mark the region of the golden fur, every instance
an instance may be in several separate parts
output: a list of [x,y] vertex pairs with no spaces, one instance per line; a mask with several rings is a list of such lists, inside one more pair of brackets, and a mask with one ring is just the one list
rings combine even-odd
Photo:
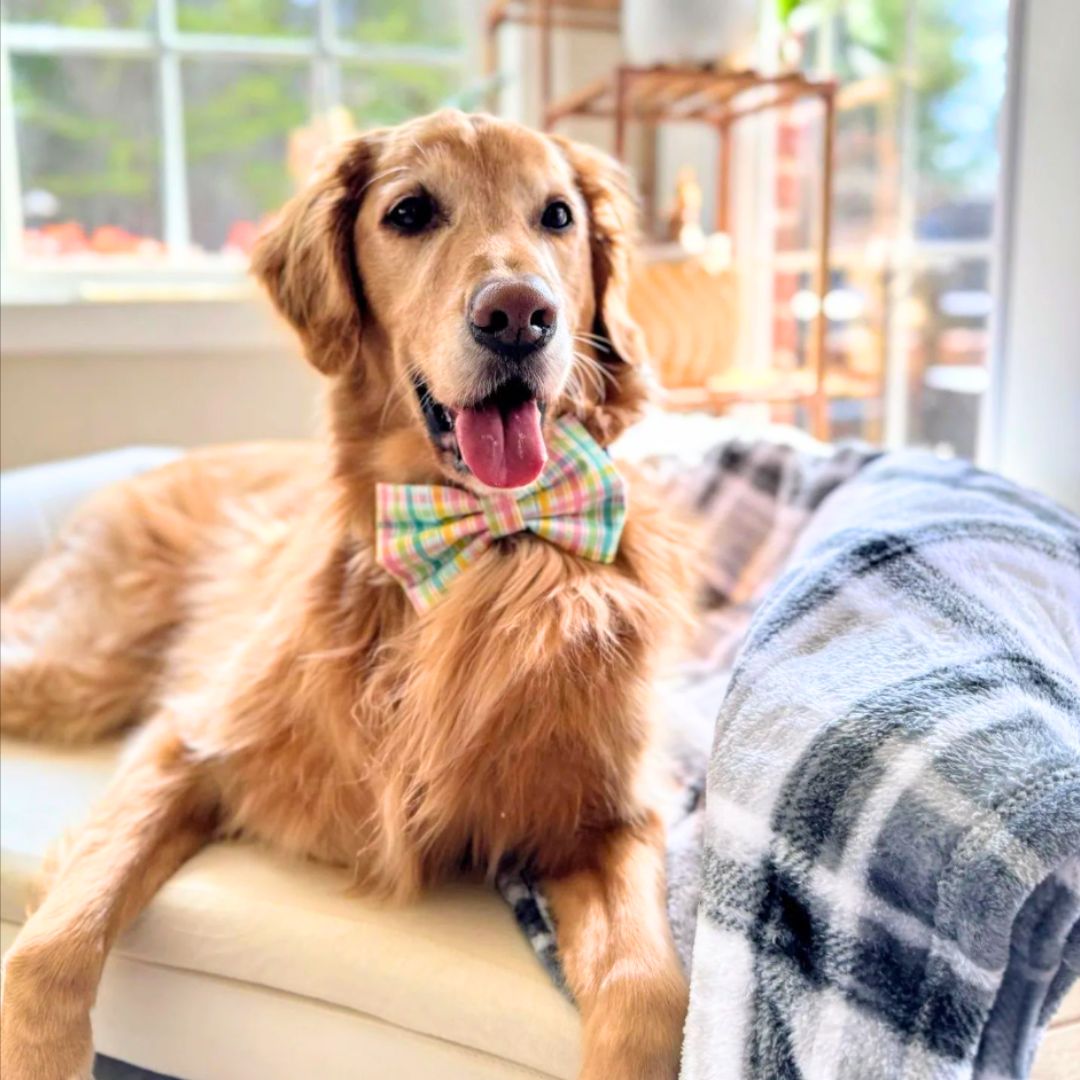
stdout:
[[[326,448],[281,444],[204,450],[97,496],[75,517],[52,554],[31,571],[4,608],[3,725],[6,731],[52,740],[87,741],[138,718],[145,722],[111,790],[90,821],[56,860],[45,897],[20,934],[6,963],[2,1052],[4,1080],[50,1080],[85,1074],[92,1050],[88,1016],[106,952],[116,936],[181,862],[218,834],[244,833],[296,853],[348,865],[366,888],[400,900],[469,864],[488,871],[511,855],[547,878],[564,965],[584,1022],[583,1078],[606,1080],[675,1076],[687,993],[664,916],[663,836],[649,792],[650,682],[660,648],[685,609],[687,570],[681,535],[642,483],[632,484],[631,510],[615,565],[589,564],[529,535],[504,539],[469,568],[439,604],[421,619],[373,558],[374,486],[378,481],[470,483],[428,439],[411,382],[419,374],[439,400],[461,400],[485,375],[461,329],[464,304],[478,282],[494,273],[537,273],[555,288],[566,319],[542,363],[553,414],[575,410],[604,444],[636,417],[643,399],[641,338],[625,311],[633,209],[619,168],[595,151],[493,119],[447,112],[354,141],[285,210],[256,253],[255,269],[316,367],[329,377],[330,435]],[[451,208],[452,224],[419,243],[391,235],[379,225],[389,203],[418,184],[435,189]],[[553,196],[568,200],[581,227],[555,238],[537,232],[534,208]]]

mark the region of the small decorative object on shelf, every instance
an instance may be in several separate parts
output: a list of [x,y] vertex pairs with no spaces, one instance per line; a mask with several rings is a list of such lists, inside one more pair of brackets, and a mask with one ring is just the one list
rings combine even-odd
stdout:
[[784,70],[795,70],[799,68],[803,59],[804,46],[802,39],[791,30],[789,23],[796,10],[809,6],[810,0],[775,0],[777,13],[782,31],[779,43],[779,62]]
[[704,244],[704,234],[702,224],[702,189],[695,170],[689,166],[683,166],[678,170],[675,183],[676,190],[673,204],[667,216],[666,240],[679,243],[685,250],[700,251]]
[[303,188],[326,159],[328,150],[338,143],[359,133],[359,129],[350,110],[339,104],[315,116],[310,122],[290,130],[288,136],[286,165],[289,176],[296,190]]

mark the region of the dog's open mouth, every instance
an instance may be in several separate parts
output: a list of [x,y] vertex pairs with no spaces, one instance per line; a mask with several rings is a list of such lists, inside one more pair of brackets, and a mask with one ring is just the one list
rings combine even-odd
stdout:
[[416,381],[416,389],[431,438],[437,449],[455,451],[462,465],[468,468],[481,483],[494,488],[518,488],[536,481],[548,457],[541,428],[545,407],[522,381],[513,379],[504,383],[492,394],[471,406],[454,409],[435,400],[424,383]]

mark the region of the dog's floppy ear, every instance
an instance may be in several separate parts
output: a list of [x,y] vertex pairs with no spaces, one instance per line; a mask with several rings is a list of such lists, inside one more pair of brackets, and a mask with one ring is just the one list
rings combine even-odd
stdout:
[[632,264],[638,238],[638,209],[629,174],[609,155],[592,147],[556,135],[551,136],[574,169],[577,185],[588,206],[593,285],[595,293],[595,312],[593,332],[608,342],[610,351],[598,350],[598,359],[608,373],[603,400],[597,402],[593,417],[586,421],[596,436],[606,444],[638,417],[648,396],[648,353],[644,335],[630,314],[628,302]]
[[374,149],[369,139],[357,138],[337,146],[314,178],[282,208],[275,222],[259,240],[252,256],[252,270],[265,286],[275,306],[298,332],[308,360],[325,375],[344,371],[357,356],[363,311],[363,292],[357,264],[354,232],[361,201],[371,172]]
[[645,365],[648,359],[644,336],[630,315],[628,305],[632,259],[638,240],[638,209],[630,178],[624,167],[607,154],[590,146],[558,136],[552,136],[573,168],[579,188],[588,206],[590,221],[590,241],[594,287],[596,295],[596,324],[592,330],[610,340],[616,358],[632,365]]

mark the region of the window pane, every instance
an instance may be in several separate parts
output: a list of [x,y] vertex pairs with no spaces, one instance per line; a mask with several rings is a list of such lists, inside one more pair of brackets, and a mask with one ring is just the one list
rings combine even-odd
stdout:
[[835,167],[835,239],[839,245],[861,244],[875,238],[890,237],[896,232],[899,196],[900,128],[900,73],[903,61],[907,4],[901,0],[849,0],[833,21],[831,69],[843,85],[838,98]]
[[429,112],[448,101],[460,87],[461,75],[455,68],[428,67],[405,63],[381,63],[343,67],[341,81],[343,102],[360,129],[383,124],[391,124]]
[[[979,404],[987,379],[990,235],[998,167],[995,137],[1003,92],[1008,0],[846,0],[804,37],[804,67],[839,79],[835,164],[833,273],[828,300],[828,373],[834,385],[849,388],[843,415],[833,408],[834,433],[878,434],[880,415],[873,400],[857,401],[863,383],[868,394],[888,366],[906,373],[904,438],[911,443],[944,444],[967,456],[975,452]],[[815,301],[810,274],[790,271],[776,278],[775,366],[803,365],[807,362]],[[802,210],[787,233],[778,229],[777,251],[798,250],[813,236]],[[794,150],[804,177],[813,159],[811,142],[802,137]],[[976,241],[946,254],[928,241]],[[782,322],[788,311],[795,316],[795,327]]]
[[776,251],[808,250],[816,241],[820,219],[822,143],[822,123],[820,107],[815,103],[786,110],[777,116],[776,137],[776,166],[775,195]]
[[144,28],[152,22],[155,0],[4,0],[2,10],[5,20],[10,23],[32,23],[97,29],[115,27]]
[[389,43],[402,44],[459,45],[463,38],[461,3],[457,0],[336,0],[336,7],[339,33],[343,37],[369,44]]
[[899,150],[897,139],[897,112],[894,80],[882,77],[864,80],[847,88],[841,95],[836,124],[834,201],[834,240],[840,246],[863,243],[895,234],[898,205],[897,166]]
[[159,253],[162,234],[156,78],[152,62],[132,59],[34,55],[11,57],[21,195],[25,226],[24,251],[30,257]]
[[920,0],[916,33],[916,106],[919,180],[916,195],[918,236],[929,239],[988,238],[991,232],[998,165],[997,140],[998,115],[1005,84],[1005,57],[1007,26],[1007,0]]
[[986,389],[989,342],[988,318],[992,304],[989,262],[986,258],[939,261],[920,270],[902,316],[906,330],[909,378],[909,437],[912,442],[947,445],[960,454],[968,457],[975,453],[978,415],[981,396]]
[[[825,304],[826,324],[826,371],[830,395],[849,402],[841,412],[845,418],[844,436],[881,437],[876,425],[880,417],[879,399],[884,366],[887,269],[855,260],[844,266],[835,263]],[[804,368],[811,362],[818,307],[814,273],[808,268],[804,270],[776,270],[773,281],[774,322],[772,370],[785,373]]]
[[[877,244],[895,235],[898,193],[896,168],[897,150],[894,128],[895,111],[888,81],[875,80],[847,88],[839,95],[834,148],[833,221],[832,239],[837,251]],[[806,103],[780,116],[777,126],[776,226],[778,251],[804,250],[816,245],[819,233],[822,190],[823,110],[817,103]]]
[[314,30],[318,0],[179,0],[177,10],[178,26],[183,31],[197,33],[268,35],[310,34]]
[[264,216],[277,209],[303,177],[290,177],[290,146],[304,135],[310,120],[310,70],[304,65],[207,59],[184,61],[183,78],[191,235],[194,243],[211,252],[226,249],[248,250],[255,228]]

